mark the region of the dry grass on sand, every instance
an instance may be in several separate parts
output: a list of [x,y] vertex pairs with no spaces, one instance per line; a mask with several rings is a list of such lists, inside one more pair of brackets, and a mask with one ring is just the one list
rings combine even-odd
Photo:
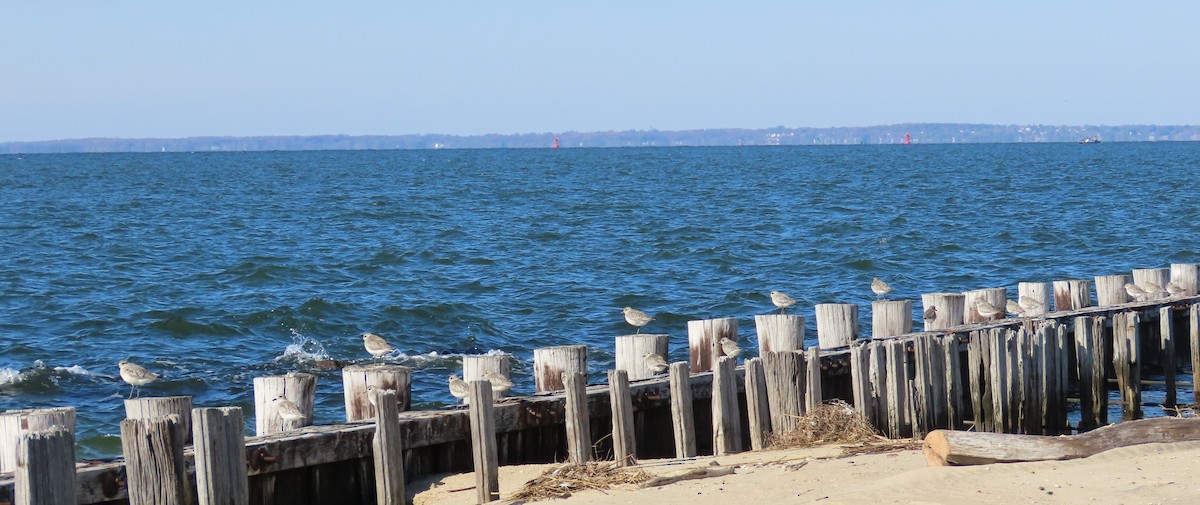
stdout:
[[797,418],[797,427],[789,431],[771,435],[768,443],[770,449],[784,449],[807,448],[832,445],[845,445],[842,455],[882,452],[891,450],[920,448],[920,442],[908,439],[892,440],[882,436],[861,416],[851,406],[840,400],[835,400],[817,407],[807,414]]
[[557,498],[567,498],[574,492],[585,490],[603,490],[626,484],[638,484],[649,480],[651,476],[642,470],[635,467],[620,467],[612,462],[591,462],[584,464],[569,464],[548,468],[539,476],[525,484],[521,490],[510,497],[515,500],[533,501]]

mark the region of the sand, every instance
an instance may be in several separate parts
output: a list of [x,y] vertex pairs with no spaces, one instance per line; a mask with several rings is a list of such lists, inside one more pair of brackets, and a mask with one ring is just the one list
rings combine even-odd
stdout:
[[[1079,460],[938,468],[928,467],[921,451],[909,450],[841,457],[839,448],[824,448],[750,452],[724,457],[703,457],[688,461],[666,460],[642,461],[640,467],[657,476],[714,464],[737,467],[733,475],[685,481],[654,488],[578,492],[568,499],[533,502],[557,505],[614,504],[697,505],[844,503],[893,504],[1041,503],[1048,504],[1101,503],[1105,504],[1200,503],[1200,441],[1174,444],[1150,444],[1121,448]],[[473,474],[434,476],[408,485],[414,505],[475,504]],[[502,466],[500,480],[502,497],[508,497],[549,465]]]

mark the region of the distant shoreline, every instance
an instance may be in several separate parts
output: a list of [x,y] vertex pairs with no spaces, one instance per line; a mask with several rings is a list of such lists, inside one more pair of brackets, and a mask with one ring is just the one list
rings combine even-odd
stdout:
[[429,134],[383,135],[234,136],[210,136],[179,138],[97,138],[0,142],[0,154],[155,152],[188,152],[431,149],[544,148],[552,148],[556,139],[562,148],[595,147],[707,147],[730,146],[869,145],[903,144],[906,133],[914,144],[986,143],[1069,143],[1095,137],[1107,142],[1200,141],[1200,125],[1128,125],[1106,126],[1000,125],[957,123],[908,123],[902,124],[859,127],[741,129],[737,128],[686,130],[629,130],[623,131],[464,135]]

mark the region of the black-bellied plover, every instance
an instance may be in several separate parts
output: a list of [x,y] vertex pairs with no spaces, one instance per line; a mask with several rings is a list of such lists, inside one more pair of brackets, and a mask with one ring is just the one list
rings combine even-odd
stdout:
[[1025,312],[1025,311],[1016,301],[1010,300],[1006,300],[1006,310],[1008,314],[1019,317],[1023,317]]
[[1186,293],[1186,289],[1177,284],[1173,282],[1169,282],[1165,289],[1171,297],[1177,296],[1181,296]]
[[643,354],[643,359],[646,367],[656,374],[660,374],[666,371],[670,366],[662,356],[653,352]]
[[458,400],[465,404],[469,403],[470,388],[468,384],[457,376],[451,374],[448,378],[448,387],[451,394]]
[[1020,296],[1017,302],[1027,315],[1034,312],[1040,312],[1043,306],[1042,302],[1029,296]]
[[740,346],[733,340],[726,337],[722,337],[719,342],[723,355],[736,359],[736,357],[740,354],[741,350]]
[[120,360],[118,364],[122,380],[131,385],[131,389],[129,398],[133,398],[134,392],[136,389],[140,398],[140,387],[146,385],[159,379],[161,375],[149,371],[142,367],[134,363],[124,360]]
[[506,376],[498,372],[492,371],[483,375],[482,379],[489,381],[494,395],[497,399],[514,386],[514,383]]
[[640,333],[640,329],[655,319],[641,311],[630,307],[624,307],[622,310],[626,322],[636,327],[637,329],[637,333]]
[[888,284],[877,277],[874,277],[870,287],[872,292],[876,294],[878,299],[885,299],[886,295],[892,291],[892,289]]
[[380,335],[368,332],[362,335],[364,346],[367,351],[374,357],[379,357],[386,354],[394,352],[396,349],[385,341]]
[[783,314],[789,308],[796,304],[796,300],[788,295],[779,291],[771,291],[770,295],[773,305],[780,309],[780,313]]
[[271,402],[274,406],[278,415],[285,422],[285,426],[295,421],[303,421],[306,417],[296,404],[282,396],[276,396]]
[[923,311],[923,320],[927,322],[934,321],[937,319],[938,315],[936,306],[931,306]]
[[1130,297],[1135,301],[1143,301],[1147,299],[1148,293],[1144,289],[1137,285],[1132,283],[1128,283],[1124,285],[1125,290]]
[[1003,314],[1004,310],[996,306],[983,299],[977,299],[974,305],[977,313],[981,316],[987,319],[992,319]]

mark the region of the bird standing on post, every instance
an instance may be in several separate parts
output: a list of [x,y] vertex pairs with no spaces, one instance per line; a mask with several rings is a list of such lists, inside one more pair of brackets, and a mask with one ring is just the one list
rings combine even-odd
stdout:
[[1143,289],[1135,284],[1128,283],[1124,286],[1128,295],[1134,299],[1134,301],[1143,301],[1147,299],[1148,293]]
[[722,337],[719,342],[724,355],[735,359],[741,353],[741,349],[736,342],[726,337]]
[[936,306],[931,306],[923,312],[923,319],[926,323],[937,320],[937,311]]
[[1169,282],[1165,288],[1169,296],[1179,296],[1184,295],[1186,291],[1184,288],[1173,282]]
[[874,277],[870,287],[873,293],[877,294],[877,299],[885,299],[886,295],[893,290],[888,284],[877,277]]
[[374,357],[378,357],[395,351],[396,349],[385,341],[383,338],[375,334],[367,332],[362,335],[365,349]]
[[1006,305],[1006,311],[1010,314],[1019,317],[1023,317],[1025,312],[1023,308],[1016,302],[1012,300],[1007,300]]
[[506,376],[498,372],[492,371],[483,375],[482,379],[489,381],[494,395],[497,399],[514,386],[514,383]]
[[641,311],[630,307],[624,307],[622,311],[624,315],[626,322],[636,327],[637,329],[637,333],[640,333],[640,329],[655,319]]
[[[129,398],[132,398],[135,390],[160,378],[159,374],[151,372],[140,366],[131,362],[124,360],[120,360],[118,364],[122,380],[131,385],[131,389]],[[140,389],[138,389],[138,397],[140,397]]]
[[977,313],[981,316],[987,319],[992,319],[1003,314],[1003,309],[996,306],[983,299],[977,299],[974,305]]
[[1043,305],[1041,301],[1028,296],[1020,296],[1018,300],[1018,304],[1026,314],[1041,310]]
[[1165,297],[1169,292],[1160,285],[1152,281],[1147,281],[1142,286],[1147,295],[1147,299],[1156,299]]
[[295,403],[287,399],[282,395],[274,398],[271,402],[275,407],[276,411],[285,423],[285,427],[295,421],[303,421],[306,417]]
[[450,393],[459,401],[465,404],[469,402],[470,389],[467,383],[455,375],[450,375],[448,378],[448,385]]
[[771,302],[779,309],[781,314],[785,313],[785,310],[796,304],[796,300],[790,296],[779,291],[770,291]]
[[651,352],[643,355],[643,359],[645,364],[653,373],[658,374],[662,373],[668,369],[669,365],[661,355]]

